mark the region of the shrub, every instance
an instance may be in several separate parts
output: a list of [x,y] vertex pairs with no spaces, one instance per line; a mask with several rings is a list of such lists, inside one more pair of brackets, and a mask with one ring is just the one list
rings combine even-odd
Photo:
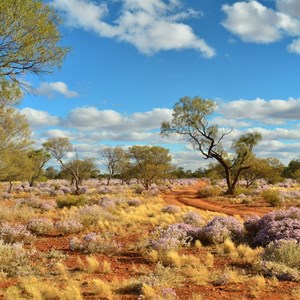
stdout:
[[164,207],[160,210],[164,213],[173,214],[179,213],[180,212],[180,208],[178,206],[174,205],[169,205]]
[[103,209],[99,206],[95,205],[91,206],[87,205],[83,207],[82,207],[78,210],[77,217],[77,218],[81,224],[82,223],[85,226],[92,226],[97,225],[99,221],[105,214],[105,213],[108,214],[107,212],[103,211]]
[[166,228],[159,227],[154,230],[152,234],[153,237],[148,240],[148,245],[155,250],[164,251],[176,250],[181,246],[185,246],[189,245],[195,232],[198,228],[192,226],[184,223],[178,223],[170,225]]
[[131,206],[137,207],[141,205],[143,203],[138,199],[131,199],[127,201],[127,203],[130,207]]
[[197,233],[195,238],[200,240],[202,242],[208,244],[214,244],[223,243],[227,239],[236,240],[242,237],[243,230],[243,226],[237,218],[231,217],[216,217],[200,230]]
[[58,231],[64,233],[64,234],[68,234],[79,233],[82,229],[83,231],[83,225],[79,222],[76,220],[73,219],[71,220],[72,219],[68,220],[59,221],[55,223],[55,227]]
[[255,245],[267,246],[270,242],[283,239],[289,240],[294,238],[299,244],[300,240],[300,208],[291,207],[287,210],[280,210],[268,213],[261,218],[256,217],[245,222],[244,224],[249,236],[253,238],[251,242]]
[[277,263],[283,264],[287,266],[292,268],[296,268],[300,269],[300,244],[295,240],[278,240],[280,241],[271,242],[266,248],[263,254],[263,259],[267,261],[271,261]]
[[30,220],[27,226],[30,231],[38,235],[49,234],[53,229],[53,222],[47,218],[36,218]]
[[192,225],[201,225],[199,224],[203,223],[203,219],[201,217],[197,212],[191,211],[192,212],[187,212],[183,217],[184,223]]
[[202,198],[213,197],[220,196],[222,193],[222,188],[218,186],[207,186],[209,187],[205,187],[198,190],[198,197]]
[[6,243],[11,243],[22,242],[26,244],[30,244],[34,239],[35,238],[29,230],[28,230],[26,225],[12,225],[8,223],[4,223],[1,225],[0,232],[0,238]]
[[261,194],[264,199],[265,200],[273,207],[275,207],[281,205],[283,201],[283,198],[278,190],[266,189],[268,190],[263,190]]
[[86,235],[80,240],[79,238],[75,237],[70,240],[70,250],[75,251],[82,251],[86,253],[103,253],[107,255],[112,255],[116,253],[121,250],[121,245],[107,236],[102,235],[94,233],[90,233]]
[[20,199],[17,204],[21,206],[28,206],[33,208],[40,209],[45,211],[49,211],[55,209],[56,205],[57,204],[53,201],[43,201],[38,198],[32,197],[33,198],[25,199]]
[[294,268],[291,268],[283,264],[270,261],[263,261],[262,264],[262,270],[265,276],[275,277],[281,280],[296,281],[300,281],[300,271]]
[[28,274],[31,270],[30,265],[30,259],[29,261],[30,256],[23,247],[21,243],[10,244],[6,244],[0,239],[0,272],[5,276],[23,276]]
[[78,196],[72,195],[65,196],[67,197],[57,199],[56,203],[57,203],[58,208],[70,207],[75,206],[80,207],[78,206],[83,206],[87,204],[87,199],[83,196],[82,195]]

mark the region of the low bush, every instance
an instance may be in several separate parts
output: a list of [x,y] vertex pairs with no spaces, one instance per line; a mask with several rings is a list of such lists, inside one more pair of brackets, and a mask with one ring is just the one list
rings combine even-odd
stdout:
[[115,241],[111,239],[111,237],[106,236],[99,234],[97,234],[93,232],[86,235],[81,239],[75,237],[70,240],[70,245],[69,243],[70,250],[75,251],[82,251],[86,253],[102,253],[108,255],[112,255],[116,253],[121,250],[121,245]]
[[267,261],[271,261],[277,263],[283,264],[289,267],[294,268],[298,268],[300,271],[300,244],[295,240],[281,240],[273,242],[272,242],[268,245],[264,251],[263,255],[263,259]]
[[198,197],[202,198],[213,197],[219,196],[222,195],[222,188],[218,186],[207,186],[209,187],[205,187],[198,190]]
[[243,233],[243,226],[237,218],[231,217],[216,217],[206,225],[200,230],[196,234],[195,239],[199,240],[205,244],[214,244],[223,243],[226,239],[237,240],[241,238]]
[[63,233],[66,234],[71,234],[78,233],[83,230],[84,226],[79,222],[78,221],[73,219],[71,219],[67,220],[59,221],[55,223],[55,227],[58,231]]
[[24,276],[28,274],[31,270],[30,263],[30,256],[23,247],[21,243],[10,244],[6,244],[0,239],[0,274],[11,277],[12,276]]
[[246,221],[244,224],[247,234],[249,238],[249,242],[256,246],[265,246],[274,241],[284,239],[286,240],[295,239],[299,244],[300,240],[300,208],[291,207],[286,210],[280,210],[269,213],[260,218],[258,217],[254,217]]
[[0,239],[4,241],[6,243],[11,243],[22,242],[26,244],[30,244],[35,238],[33,234],[28,230],[26,225],[18,224],[20,225],[13,225],[8,223],[4,223],[1,225],[0,232]]
[[164,207],[160,210],[164,213],[173,214],[179,213],[180,211],[180,207],[179,207],[175,205],[169,205]]
[[265,200],[273,207],[280,206],[283,202],[283,198],[278,190],[267,189],[262,191],[261,195],[264,199]]
[[31,219],[27,225],[27,228],[32,232],[38,235],[40,235],[49,234],[52,230],[53,232],[53,222],[47,218],[33,218],[35,219]]
[[83,195],[78,196],[74,195],[68,195],[68,196],[61,198],[57,199],[56,203],[58,208],[62,208],[66,207],[68,208],[74,206],[76,206],[77,207],[86,205],[88,201],[87,200]]
[[202,218],[197,212],[192,211],[190,212],[186,212],[188,213],[184,214],[183,219],[184,223],[197,226],[198,224],[198,226],[203,223],[203,219]]
[[184,223],[177,223],[168,226],[167,228],[157,227],[152,233],[152,237],[148,241],[148,246],[155,250],[162,251],[166,251],[175,250],[182,246],[188,246],[192,240],[192,236],[199,229]]

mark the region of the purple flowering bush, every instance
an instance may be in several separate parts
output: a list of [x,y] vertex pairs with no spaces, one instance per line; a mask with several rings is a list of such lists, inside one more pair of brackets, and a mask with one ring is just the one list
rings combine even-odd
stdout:
[[11,243],[22,242],[26,244],[30,244],[35,238],[35,236],[28,230],[26,225],[19,224],[17,225],[13,225],[6,222],[1,225],[0,232],[0,239],[2,240],[6,243]]
[[70,240],[70,242],[69,246],[71,251],[82,251],[86,253],[102,253],[108,255],[112,255],[120,251],[121,249],[121,245],[112,239],[108,236],[106,236],[92,232],[92,233],[87,234],[81,239],[75,237]]
[[186,212],[188,213],[184,214],[183,219],[184,223],[192,225],[199,225],[203,223],[203,219],[201,217],[197,212],[192,211],[190,212]]
[[58,231],[63,233],[66,234],[71,234],[78,233],[83,230],[84,226],[78,221],[74,219],[68,219],[70,220],[65,220],[59,221],[55,223],[55,227]]
[[246,230],[251,238],[250,242],[255,245],[265,246],[274,241],[278,240],[287,239],[285,240],[293,239],[300,243],[300,208],[291,207],[286,210],[280,210],[269,213],[260,218],[256,217],[246,221],[244,224]]
[[197,232],[195,238],[200,240],[202,242],[208,244],[214,244],[223,243],[227,239],[237,240],[241,238],[243,233],[243,226],[238,219],[228,216],[230,217],[216,217],[203,227]]
[[193,238],[192,237],[198,229],[191,225],[183,223],[178,223],[167,226],[167,228],[158,227],[153,231],[152,236],[148,241],[148,245],[152,248],[159,251],[168,251],[177,249],[183,246],[189,246]]
[[18,205],[23,206],[28,206],[33,208],[40,209],[44,211],[48,211],[52,210],[56,208],[56,203],[53,201],[42,201],[41,199],[34,197],[32,197],[28,199],[20,199],[17,203]]

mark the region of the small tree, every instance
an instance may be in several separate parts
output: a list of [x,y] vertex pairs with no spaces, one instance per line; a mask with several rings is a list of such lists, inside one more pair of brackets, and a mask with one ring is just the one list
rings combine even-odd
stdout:
[[163,179],[169,177],[171,173],[174,169],[171,163],[172,158],[170,154],[169,155],[169,150],[162,147],[156,146],[131,146],[128,151],[130,158],[132,162],[132,171],[135,176],[147,190],[148,190],[153,183],[157,183]]
[[238,140],[234,141],[232,147],[236,155],[230,156],[223,148],[222,142],[225,136],[229,135],[232,130],[219,130],[218,125],[208,125],[208,118],[213,112],[216,106],[213,101],[196,97],[192,99],[188,97],[183,97],[174,105],[173,114],[173,119],[169,122],[163,122],[161,126],[161,134],[167,136],[171,134],[175,134],[183,136],[190,142],[194,149],[199,151],[207,159],[215,159],[221,164],[224,170],[227,186],[227,194],[235,194],[235,188],[242,171],[250,168],[249,160],[253,155],[253,148],[261,139],[261,135],[257,133],[250,133],[242,135]]
[[3,153],[2,158],[1,156],[0,171],[0,177],[1,181],[4,181],[9,182],[9,186],[8,191],[10,194],[12,187],[12,182],[18,180],[23,180],[27,179],[27,176],[30,171],[31,166],[30,161],[25,151],[15,150],[12,151]]
[[76,180],[78,180],[78,185],[81,185],[83,180],[85,180],[94,177],[95,174],[98,174],[98,170],[97,170],[93,160],[91,159],[83,159],[85,160],[74,159],[65,164],[62,168],[62,170],[60,174],[60,177],[70,179],[72,184],[76,183]]
[[120,147],[116,146],[118,147],[106,147],[100,150],[99,153],[101,157],[101,159],[108,173],[107,180],[107,186],[109,186],[111,178],[115,175],[117,174],[121,174],[123,169],[124,164],[129,161],[129,158],[125,150]]
[[51,156],[50,154],[46,152],[44,148],[42,148],[38,150],[31,150],[27,153],[30,163],[31,167],[28,174],[28,179],[30,186],[33,186],[34,182],[38,179],[39,179],[43,171],[43,169],[46,163],[50,160]]

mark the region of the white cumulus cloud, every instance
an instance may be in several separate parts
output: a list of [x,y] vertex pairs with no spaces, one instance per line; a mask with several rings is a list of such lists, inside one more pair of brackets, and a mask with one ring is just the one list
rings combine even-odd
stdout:
[[68,98],[72,98],[80,96],[79,95],[77,92],[69,90],[69,89],[66,83],[59,81],[57,82],[45,82],[41,83],[39,87],[37,89],[37,93],[40,95],[47,96],[45,97],[51,98],[55,97],[56,94],[60,94]]
[[98,3],[88,0],[53,0],[52,5],[65,13],[69,26],[80,28],[97,33],[100,37],[114,38],[120,41],[128,42],[136,47],[141,53],[149,55],[165,50],[173,50],[194,49],[202,53],[203,56],[209,58],[215,56],[215,50],[211,47],[202,39],[197,36],[192,27],[182,22],[184,19],[198,15],[193,9],[182,10],[179,0],[121,0],[122,6],[120,16],[110,24],[104,20],[109,13],[109,9],[108,4]]
[[[275,42],[287,37],[300,37],[300,6],[298,0],[276,0],[276,9],[266,7],[258,1],[253,0],[251,1],[239,1],[232,4],[233,5],[226,4],[222,6],[222,10],[226,14],[226,18],[222,23],[225,28],[234,34],[240,37],[243,41],[248,42],[267,44]],[[299,48],[298,39],[295,39],[288,47],[288,52],[300,53]]]

